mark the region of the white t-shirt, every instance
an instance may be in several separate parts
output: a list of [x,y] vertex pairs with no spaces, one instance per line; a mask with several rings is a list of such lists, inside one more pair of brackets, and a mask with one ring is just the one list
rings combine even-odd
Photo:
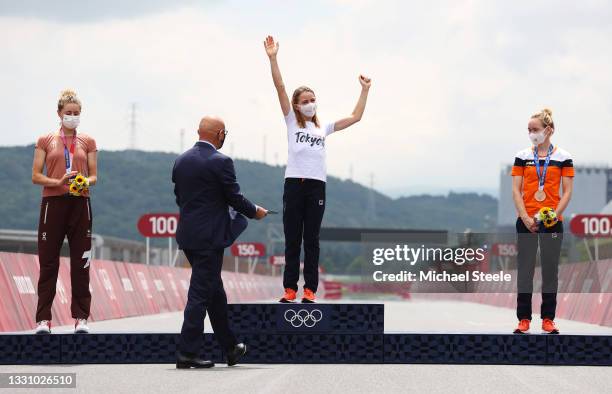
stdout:
[[313,122],[307,121],[304,128],[300,128],[293,110],[290,110],[289,114],[284,118],[287,126],[288,144],[288,160],[284,178],[305,178],[326,181],[326,168],[325,137],[334,132],[334,123],[323,124],[319,129]]

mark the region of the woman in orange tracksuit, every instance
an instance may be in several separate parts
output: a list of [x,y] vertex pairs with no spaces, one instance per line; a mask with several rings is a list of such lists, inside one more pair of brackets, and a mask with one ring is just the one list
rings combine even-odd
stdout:
[[[539,244],[542,269],[542,302],[541,307],[542,329],[543,333],[556,334],[560,332],[554,323],[558,280],[558,267],[563,236],[563,213],[567,207],[572,194],[574,171],[572,158],[569,153],[551,143],[551,138],[555,131],[551,110],[544,109],[531,117],[528,124],[528,133],[533,146],[517,152],[511,174],[513,178],[513,198],[518,215],[516,223],[518,252],[517,259],[517,316],[519,323],[514,333],[528,333],[532,316],[531,306],[536,256]],[[544,206],[556,211],[558,222],[550,227],[546,227],[533,218]],[[560,186],[563,192],[560,196]]]

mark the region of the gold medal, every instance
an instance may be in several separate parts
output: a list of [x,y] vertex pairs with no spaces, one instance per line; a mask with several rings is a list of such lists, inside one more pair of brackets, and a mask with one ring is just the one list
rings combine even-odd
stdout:
[[539,191],[535,192],[534,197],[536,201],[541,202],[545,200],[546,199],[546,195],[544,191],[542,190],[537,190]]

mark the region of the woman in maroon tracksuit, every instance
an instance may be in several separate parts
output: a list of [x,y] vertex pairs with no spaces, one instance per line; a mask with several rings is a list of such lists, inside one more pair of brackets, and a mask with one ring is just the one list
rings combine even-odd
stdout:
[[[71,312],[75,322],[75,333],[88,333],[87,321],[90,312],[91,296],[89,289],[89,266],[91,257],[92,213],[88,191],[77,196],[70,194],[70,184],[77,174],[82,174],[89,185],[94,185],[97,180],[97,149],[95,140],[89,136],[77,131],[82,107],[79,99],[74,91],[66,90],[61,93],[58,103],[57,112],[61,122],[59,130],[42,136],[38,139],[35,148],[32,172],[32,183],[43,186],[38,232],[38,253],[40,268],[40,275],[38,285],[38,302],[35,321],[37,322],[36,334],[50,333],[52,315],[51,309],[56,290],[60,259],[60,251],[65,237],[67,237],[70,249],[70,268],[72,295]],[[46,166],[46,174],[42,172]]]

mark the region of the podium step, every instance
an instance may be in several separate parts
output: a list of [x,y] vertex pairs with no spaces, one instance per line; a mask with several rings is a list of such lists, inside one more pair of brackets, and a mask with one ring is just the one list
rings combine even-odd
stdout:
[[371,333],[384,333],[384,304],[306,304],[296,303],[292,304],[272,303],[264,304],[258,303],[250,304],[230,304],[228,314],[232,328],[235,332],[246,333],[346,333],[350,334]]
[[[299,333],[288,334],[274,333],[250,333],[237,336],[248,345],[248,353],[241,363],[380,363],[487,364],[576,365],[612,366],[612,336],[568,335],[456,334],[333,334]],[[16,334],[0,335],[0,364],[37,364],[174,363],[179,334],[134,334],[119,333],[82,335],[65,334],[40,336]],[[217,362],[224,362],[221,352],[212,334],[205,334],[201,355]]]
[[385,347],[384,351],[385,363],[499,364],[562,365],[612,365],[612,336],[600,335],[546,335],[482,334],[399,334],[385,334]]
[[[248,352],[242,363],[429,363],[452,364],[525,364],[548,365],[612,365],[612,335],[545,335],[384,333],[384,306],[380,304],[276,304],[232,304],[229,309],[231,324],[239,340],[247,344]],[[179,333],[93,333],[89,334],[55,334],[51,335],[9,334],[0,335],[0,364],[92,364],[115,363],[174,363]],[[225,362],[213,334],[205,334],[201,355],[216,362]]]

